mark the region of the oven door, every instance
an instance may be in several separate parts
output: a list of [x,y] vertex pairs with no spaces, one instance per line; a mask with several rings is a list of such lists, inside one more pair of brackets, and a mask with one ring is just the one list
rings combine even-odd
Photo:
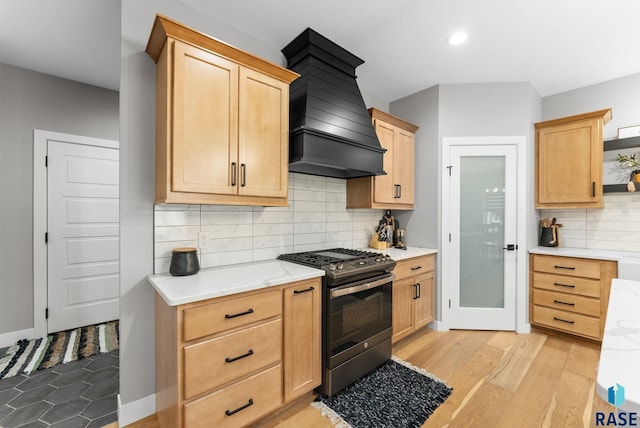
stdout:
[[392,328],[392,282],[394,275],[389,273],[376,277],[327,289],[327,315],[325,327],[326,337],[325,360],[328,368],[333,368],[386,339],[391,338]]

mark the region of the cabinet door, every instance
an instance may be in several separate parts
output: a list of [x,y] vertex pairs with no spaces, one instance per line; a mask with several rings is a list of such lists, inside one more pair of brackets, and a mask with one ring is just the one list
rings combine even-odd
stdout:
[[287,402],[310,391],[321,383],[321,309],[322,291],[319,280],[298,283],[295,285],[284,289],[284,400]]
[[243,67],[240,72],[239,153],[239,194],[247,196],[276,197],[287,197],[288,184],[289,86],[285,83]]
[[414,155],[415,147],[414,134],[397,127],[394,148],[395,152],[394,155],[393,176],[395,184],[399,185],[397,203],[414,204],[414,165],[415,159]]
[[392,310],[392,318],[393,332],[392,341],[394,342],[410,334],[414,331],[413,320],[413,301],[415,296],[414,277],[393,281]]
[[377,136],[383,148],[387,149],[383,158],[383,169],[388,174],[374,177],[374,201],[378,203],[393,203],[397,202],[395,189],[394,172],[394,167],[397,162],[395,159],[395,141],[396,127],[379,120],[375,120],[374,123]]
[[602,194],[602,132],[599,120],[594,119],[563,125],[553,126],[538,130],[538,140],[537,155],[538,159],[537,176],[537,205],[552,204],[584,204],[581,206],[601,206]]
[[432,272],[428,274],[420,275],[416,278],[416,284],[418,285],[419,297],[414,300],[415,308],[415,329],[419,329],[434,320],[434,304],[433,295],[434,277]]
[[237,167],[238,139],[238,87],[239,65],[215,55],[186,44],[176,41],[174,47],[174,64],[173,89],[174,101],[172,109],[173,125],[173,136],[170,149],[172,160],[172,191],[223,194],[237,194],[236,178],[231,175]]

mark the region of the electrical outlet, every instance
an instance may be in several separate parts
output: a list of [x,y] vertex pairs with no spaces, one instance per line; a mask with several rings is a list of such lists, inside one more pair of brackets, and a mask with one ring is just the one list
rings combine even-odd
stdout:
[[199,241],[199,248],[201,249],[205,249],[207,246],[208,234],[205,232],[200,231],[198,235]]

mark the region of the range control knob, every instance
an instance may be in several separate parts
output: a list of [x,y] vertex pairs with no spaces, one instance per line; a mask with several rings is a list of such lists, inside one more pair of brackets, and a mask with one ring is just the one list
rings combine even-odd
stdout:
[[343,263],[339,263],[337,266],[338,271],[339,270],[343,270],[344,266]]
[[333,271],[337,270],[336,269],[336,265],[334,264],[329,264],[328,266],[328,270]]

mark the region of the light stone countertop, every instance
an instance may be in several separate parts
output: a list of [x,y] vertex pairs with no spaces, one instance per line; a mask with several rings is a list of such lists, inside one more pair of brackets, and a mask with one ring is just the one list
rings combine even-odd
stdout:
[[640,363],[640,303],[640,281],[614,279],[612,283],[604,333],[601,349],[596,388],[599,395],[603,400],[608,401],[608,389],[618,384],[624,388],[625,401],[619,408],[631,412],[640,412],[640,371],[637,367]]
[[[183,276],[173,276],[168,273],[149,275],[146,279],[162,297],[169,306],[174,306],[274,286],[324,276],[325,272],[319,269],[279,260],[268,260],[258,262],[246,263],[202,269],[195,275]],[[387,254],[394,260],[399,260],[431,254],[435,254],[437,250],[417,247],[410,247],[406,250],[392,248],[384,250],[364,249],[369,251]]]
[[174,306],[269,287],[324,276],[325,271],[306,266],[278,260],[265,261],[239,264],[203,269],[196,274],[187,276],[173,276],[167,273],[163,274],[149,275],[146,279],[162,297],[169,306]]
[[419,247],[407,247],[407,249],[405,250],[394,248],[390,248],[382,250],[378,250],[370,248],[362,249],[365,250],[381,253],[385,255],[389,255],[393,260],[399,261],[405,259],[427,255],[434,254],[438,253],[436,249],[423,248]]
[[640,253],[632,252],[609,250],[605,250],[581,248],[559,247],[545,247],[539,246],[529,250],[529,253],[536,254],[560,256],[571,257],[586,258],[603,260],[618,261],[626,257],[640,257]]

